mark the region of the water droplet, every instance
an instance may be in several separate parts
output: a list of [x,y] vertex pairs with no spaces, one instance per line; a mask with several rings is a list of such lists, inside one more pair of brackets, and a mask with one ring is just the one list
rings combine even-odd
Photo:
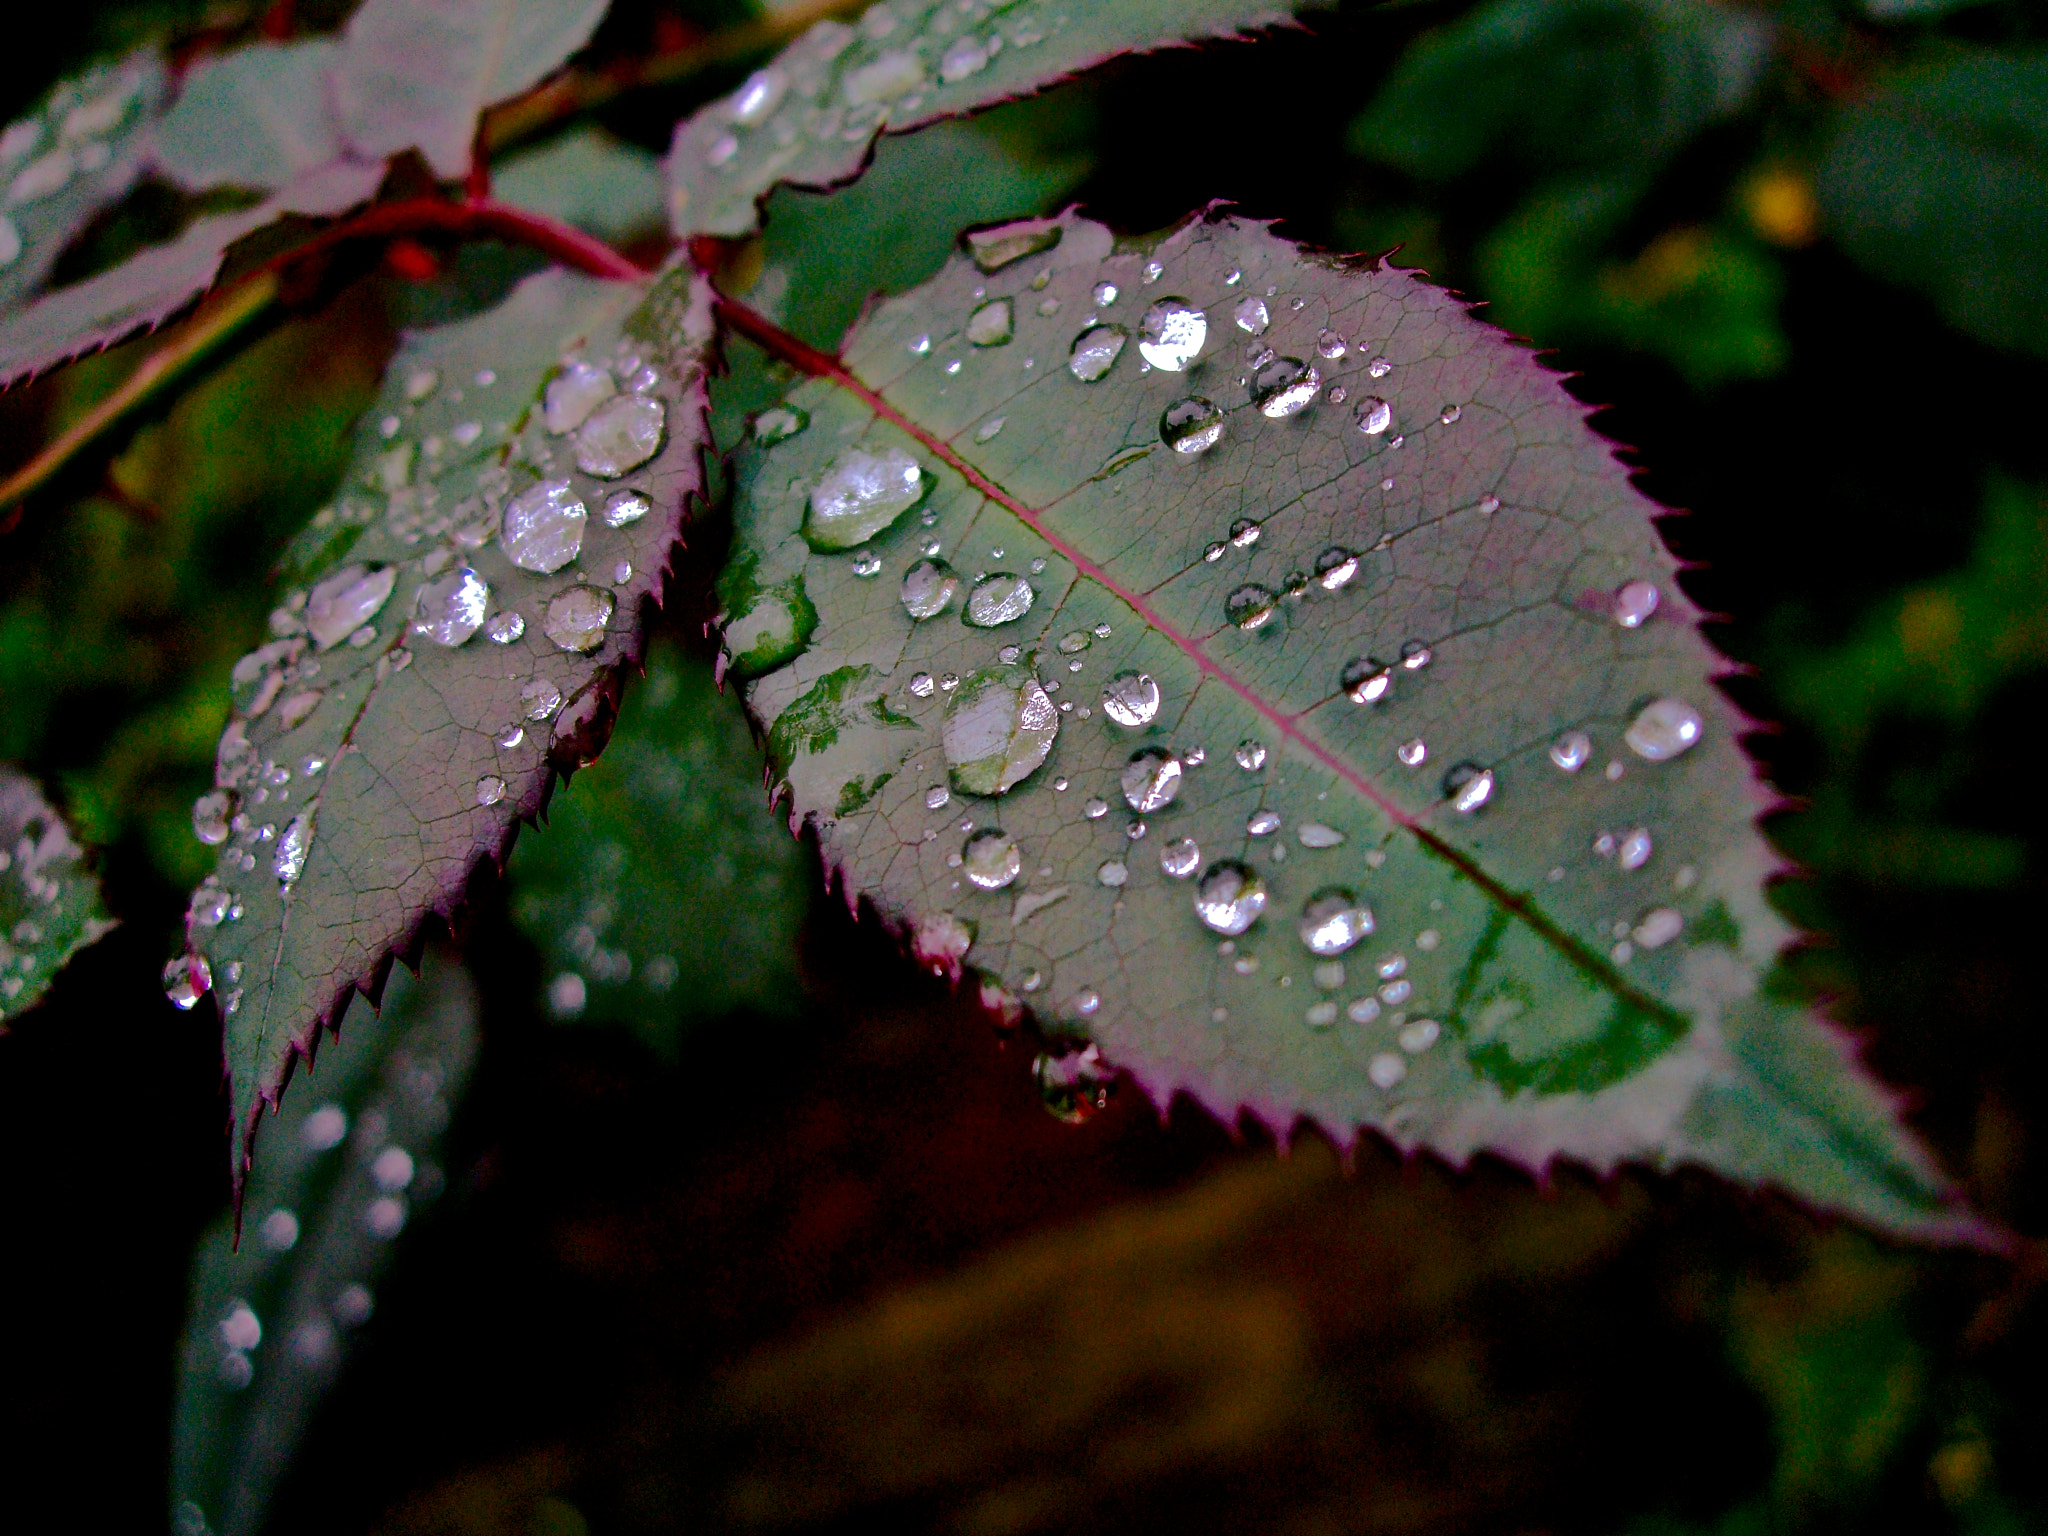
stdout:
[[524,617],[515,610],[504,610],[492,616],[484,626],[486,637],[494,643],[508,644],[522,637],[526,627]]
[[1388,1006],[1398,1006],[1408,1001],[1413,992],[1413,984],[1405,979],[1388,982],[1379,988],[1378,994],[1381,1001]]
[[323,652],[335,646],[378,613],[390,596],[397,578],[396,567],[355,565],[345,567],[311,587],[305,610],[305,621],[318,650]]
[[1407,1075],[1407,1066],[1400,1057],[1392,1053],[1378,1053],[1371,1058],[1367,1070],[1370,1080],[1383,1091],[1389,1091],[1400,1084]]
[[1258,371],[1251,383],[1251,398],[1263,416],[1277,420],[1292,417],[1313,401],[1321,387],[1321,376],[1316,368],[1297,359],[1282,356],[1275,358]]
[[1183,783],[1183,766],[1178,757],[1165,750],[1154,747],[1142,749],[1132,755],[1120,775],[1120,786],[1127,804],[1136,812],[1147,814],[1164,808],[1177,798]]
[[931,349],[931,340],[928,334],[921,333],[908,343],[908,350],[913,354],[919,356],[928,355]]
[[[1084,1050],[1063,1057],[1042,1053],[1034,1058],[1032,1070],[1042,1105],[1050,1115],[1066,1124],[1082,1124],[1107,1106],[1111,1084],[1097,1047],[1091,1045]],[[1091,988],[1083,988],[1075,995],[1073,1010],[1084,1017],[1092,1015],[1100,1006],[1099,995]]]
[[1148,725],[1158,714],[1161,702],[1161,692],[1156,682],[1149,674],[1127,670],[1111,678],[1102,691],[1101,702],[1104,713],[1117,724],[1131,729]]
[[628,526],[638,521],[651,510],[651,501],[644,493],[629,490],[615,493],[605,502],[602,512],[602,519],[607,527],[616,529]]
[[1192,877],[1200,866],[1201,856],[1198,844],[1192,837],[1181,837],[1168,842],[1161,848],[1160,861],[1162,871],[1171,878],[1181,879]]
[[1270,324],[1269,312],[1263,300],[1254,296],[1248,296],[1238,302],[1233,311],[1233,319],[1238,328],[1251,335],[1256,336],[1263,334]]
[[1403,643],[1400,649],[1400,659],[1403,669],[1417,671],[1429,666],[1434,654],[1426,644],[1418,640],[1410,640]]
[[1141,276],[1142,282],[1148,285],[1158,280],[1163,274],[1163,265],[1157,261],[1148,261],[1142,271]]
[[980,306],[970,315],[965,328],[966,339],[975,347],[989,347],[1007,344],[1014,336],[1014,307],[1011,299],[1004,297],[992,300]]
[[507,790],[507,784],[503,778],[493,775],[484,775],[477,780],[475,790],[476,803],[483,808],[494,805],[503,798]]
[[1651,762],[1663,762],[1679,756],[1697,743],[1702,735],[1702,720],[1697,712],[1682,700],[1667,697],[1652,702],[1643,709],[1624,733],[1626,742],[1637,755]]
[[617,478],[648,462],[662,449],[666,430],[665,407],[662,401],[642,394],[616,398],[594,410],[579,431],[575,463],[586,473],[604,479]]
[[1633,930],[1632,936],[1636,944],[1646,950],[1656,949],[1676,938],[1683,928],[1683,917],[1672,908],[1657,908],[1646,914]]
[[1064,228],[1057,219],[1019,220],[991,228],[969,231],[963,238],[963,243],[978,269],[984,273],[993,273],[1026,257],[1053,248],[1063,239]]
[[985,890],[997,890],[1008,886],[1016,879],[1022,868],[1022,856],[1016,840],[1001,829],[990,827],[976,832],[964,843],[961,855],[963,872],[974,885]]
[[1236,860],[1223,860],[1210,865],[1197,882],[1193,895],[1194,908],[1200,921],[1212,931],[1231,936],[1240,935],[1249,929],[1265,908],[1269,893],[1263,878],[1246,865]]
[[615,600],[610,591],[587,585],[577,585],[567,589],[551,600],[544,616],[543,630],[549,640],[566,652],[587,652],[597,649],[604,639],[606,628],[614,612]]
[[1297,829],[1297,839],[1304,848],[1321,849],[1339,846],[1345,841],[1345,833],[1324,823],[1311,821],[1300,824]]
[[1245,584],[1233,590],[1226,599],[1226,618],[1241,630],[1254,631],[1266,624],[1276,611],[1277,598],[1269,589],[1257,584]]
[[782,68],[772,66],[756,71],[747,78],[729,100],[728,110],[733,121],[743,126],[752,127],[767,121],[781,104],[788,90],[788,76]]
[[538,679],[523,685],[519,696],[526,713],[526,718],[533,721],[543,721],[549,718],[560,708],[562,697],[558,688],[551,682],[544,679]]
[[278,839],[273,864],[274,875],[285,888],[291,886],[303,872],[315,834],[315,808],[310,807],[290,822]]
[[1614,595],[1613,616],[1616,623],[1622,627],[1631,629],[1639,627],[1654,614],[1659,605],[1661,595],[1656,585],[1646,580],[1636,580],[1623,585]]
[[1035,598],[1035,590],[1025,578],[1010,572],[994,572],[978,581],[969,595],[962,620],[973,627],[992,628],[1020,619],[1030,608]]
[[1396,750],[1397,759],[1404,765],[1412,768],[1420,765],[1426,760],[1427,750],[1425,742],[1418,737],[1400,745]]
[[229,917],[230,910],[235,904],[234,894],[226,888],[213,883],[214,877],[210,876],[194,893],[188,911],[188,918],[192,924],[203,927],[216,927]]
[[1376,704],[1387,698],[1392,686],[1392,668],[1369,657],[1360,656],[1353,659],[1341,670],[1339,681],[1340,686],[1353,702],[1363,705]]
[[1249,518],[1240,518],[1233,522],[1228,531],[1229,544],[1240,549],[1248,548],[1258,542],[1262,531],[1260,523]]
[[752,433],[757,442],[765,446],[771,446],[795,436],[809,424],[808,414],[801,409],[784,404],[772,407],[755,418],[752,424]]
[[512,749],[517,747],[524,741],[525,733],[522,726],[515,724],[498,733],[494,743],[502,749]]
[[1261,808],[1253,812],[1249,817],[1246,824],[1246,832],[1253,837],[1268,836],[1280,829],[1283,820],[1277,811],[1266,808]]
[[1239,743],[1234,751],[1234,759],[1239,767],[1247,771],[1256,771],[1262,768],[1267,760],[1267,749],[1263,744],[1253,739],[1247,738]]
[[517,567],[542,574],[552,573],[578,558],[587,518],[586,507],[566,478],[538,483],[511,499],[505,508],[500,538],[507,555]]
[[1617,849],[1617,863],[1622,870],[1631,871],[1641,868],[1649,859],[1653,851],[1653,840],[1647,829],[1637,828],[1626,835],[1620,842]]
[[948,704],[941,737],[954,788],[985,796],[1004,793],[1037,769],[1049,755],[1057,734],[1059,714],[1040,684],[1020,668],[1006,667],[975,673],[960,685]]
[[1330,329],[1323,329],[1317,339],[1317,350],[1320,356],[1326,359],[1335,359],[1343,357],[1347,351],[1347,343],[1340,334]]
[[1367,396],[1359,405],[1357,416],[1359,430],[1368,435],[1378,435],[1384,433],[1391,424],[1391,406],[1386,400],[1374,396]]
[[216,846],[226,841],[230,831],[229,820],[234,808],[234,796],[227,789],[217,789],[198,798],[192,807],[192,820],[195,835],[202,844]]
[[1436,1020],[1425,1019],[1412,1022],[1399,1032],[1397,1039],[1402,1050],[1412,1055],[1424,1052],[1434,1045],[1440,1036],[1441,1028]]
[[859,447],[848,448],[834,458],[809,496],[802,533],[812,548],[826,553],[853,548],[882,533],[929,492],[930,482],[915,459],[900,447],[886,446],[875,453]]
[[1325,590],[1334,592],[1349,584],[1354,578],[1359,568],[1358,556],[1345,548],[1333,545],[1323,551],[1316,560],[1314,580]]
[[1459,814],[1471,814],[1487,803],[1494,789],[1494,773],[1471,762],[1462,762],[1447,770],[1442,782],[1443,794]]
[[1090,797],[1083,805],[1083,814],[1087,819],[1094,820],[1099,819],[1107,814],[1109,807],[1107,802],[1099,797]]
[[1229,546],[1223,541],[1219,540],[1211,543],[1204,549],[1203,558],[1205,562],[1214,563],[1222,558]]
[[1335,990],[1345,985],[1346,975],[1346,968],[1341,961],[1332,960],[1319,963],[1313,969],[1313,980],[1318,987],[1324,990]]
[[1332,957],[1343,954],[1375,930],[1373,914],[1347,887],[1331,886],[1317,892],[1305,903],[1298,929],[1303,944],[1314,954],[1321,957]]
[[1549,748],[1549,756],[1555,766],[1567,773],[1575,773],[1589,760],[1592,744],[1586,733],[1574,731],[1559,736]]
[[1098,381],[1109,373],[1128,340],[1128,333],[1123,327],[1112,324],[1096,325],[1083,331],[1073,341],[1067,366],[1073,377],[1084,382]]
[[882,561],[879,554],[871,550],[862,550],[857,553],[852,563],[852,570],[857,577],[870,578],[878,574],[882,568]]
[[959,686],[960,680],[956,674],[949,672],[941,675],[938,686],[942,692],[951,693]]
[[1006,418],[1000,416],[989,419],[977,429],[974,435],[977,442],[985,443],[994,439],[1003,428]]
[[1206,341],[1207,321],[1204,312],[1189,305],[1183,298],[1165,298],[1152,305],[1141,319],[1139,345],[1141,356],[1152,366],[1167,372],[1182,372],[1198,355]]
[[962,581],[944,562],[928,558],[912,565],[903,577],[898,596],[912,620],[921,621],[941,615],[954,602]]
[[468,641],[482,625],[490,600],[489,588],[475,570],[463,562],[446,574],[421,586],[415,596],[412,630],[445,647],[456,647]]
[[1462,414],[1462,407],[1452,404],[1444,407],[1440,413],[1440,422],[1445,425],[1453,424],[1459,420]]
[[990,57],[990,50],[972,37],[963,37],[953,42],[940,57],[939,72],[941,80],[949,84],[968,78],[986,66]]
[[1224,412],[1212,402],[1200,396],[1186,396],[1170,404],[1161,415],[1159,427],[1160,439],[1181,455],[1192,456],[1205,452],[1219,441],[1224,428]]
[[581,362],[573,362],[548,383],[543,400],[543,422],[548,432],[557,435],[565,434],[582,425],[598,405],[615,394],[617,386],[608,370]]
[[1097,871],[1098,882],[1105,887],[1118,888],[1126,884],[1128,877],[1128,869],[1125,863],[1120,860],[1112,859],[1100,865]]

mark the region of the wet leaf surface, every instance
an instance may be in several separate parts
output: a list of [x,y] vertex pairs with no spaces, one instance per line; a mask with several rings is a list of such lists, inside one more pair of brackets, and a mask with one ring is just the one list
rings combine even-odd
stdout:
[[270,1499],[362,1328],[375,1313],[378,1286],[402,1230],[445,1188],[442,1141],[478,1051],[477,1004],[473,982],[461,968],[433,956],[420,977],[394,976],[380,1017],[360,1020],[310,1064],[266,1140],[266,1157],[247,1188],[248,1221],[237,1249],[232,1218],[224,1216],[202,1236],[195,1250],[184,1336],[180,1344],[171,1477],[173,1529],[191,1536],[252,1536],[261,1529]]
[[330,75],[344,48],[335,39],[317,38],[291,43],[259,42],[198,64],[184,81],[177,101],[156,130],[155,156],[158,167],[178,184],[194,191],[224,186],[276,189],[345,155],[342,131],[332,98]]
[[86,864],[84,851],[30,777],[0,763],[0,1033],[5,1033],[10,1021],[34,1006],[72,954],[96,941],[114,926],[102,909],[98,882]]
[[974,111],[1038,90],[1121,54],[1231,37],[1286,22],[1297,6],[1254,0],[1133,0],[1086,4],[1062,0],[1028,0],[998,8],[927,2],[872,6],[854,23],[820,21],[725,100],[703,108],[678,126],[667,162],[671,224],[678,235],[746,235],[757,225],[757,205],[779,182],[819,190],[853,179],[879,137]]
[[1769,801],[1736,739],[1744,723],[1710,681],[1725,667],[1701,638],[1644,500],[1552,375],[1415,275],[1316,259],[1246,223],[1216,215],[1146,248],[1114,250],[1107,230],[1077,219],[1020,227],[1014,260],[957,259],[936,281],[871,313],[848,344],[848,375],[801,384],[742,457],[725,633],[792,813],[818,825],[828,873],[876,904],[932,969],[980,968],[1052,1030],[1094,1044],[1163,1103],[1177,1093],[1284,1128],[1304,1116],[1346,1139],[1361,1125],[1461,1161],[1484,1148],[1539,1168],[1564,1155],[1605,1170],[1623,1159],[1698,1163],[1902,1230],[1953,1238],[1976,1230],[1831,1028],[1765,983],[1792,931],[1763,898],[1776,861],[1753,826]]
[[212,792],[194,807],[195,832],[221,849],[215,873],[192,898],[188,962],[225,1011],[239,1174],[261,1115],[324,1026],[335,1023],[352,987],[374,988],[393,950],[412,941],[430,914],[450,912],[477,862],[506,854],[518,820],[542,809],[555,774],[596,756],[610,727],[618,664],[638,655],[640,603],[658,593],[691,494],[699,493],[709,293],[679,270],[650,283],[602,283],[557,271],[527,279],[495,310],[409,338],[358,432],[356,457],[332,505],[316,515],[287,558],[295,583],[272,618],[274,639],[238,664]]

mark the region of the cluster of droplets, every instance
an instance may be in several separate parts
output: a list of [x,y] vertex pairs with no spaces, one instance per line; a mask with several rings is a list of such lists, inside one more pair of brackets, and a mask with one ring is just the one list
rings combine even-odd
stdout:
[[120,66],[100,66],[57,88],[39,110],[10,123],[0,135],[0,272],[12,266],[24,255],[24,238],[18,218],[27,210],[63,192],[77,177],[100,174],[114,164],[121,136],[136,124],[157,84],[157,65],[138,58]]

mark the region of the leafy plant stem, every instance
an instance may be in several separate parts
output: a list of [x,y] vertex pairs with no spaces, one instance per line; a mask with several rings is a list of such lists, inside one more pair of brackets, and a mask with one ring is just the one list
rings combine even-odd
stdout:
[[718,319],[803,373],[829,381],[852,394],[962,476],[976,490],[1013,513],[1071,563],[1080,574],[1114,594],[1214,680],[1237,695],[1295,747],[1356,790],[1427,850],[1487,894],[1500,908],[1529,927],[1595,983],[1630,1004],[1682,1029],[1685,1021],[1674,1009],[1625,982],[1614,968],[1543,915],[1527,893],[1510,890],[1464,852],[1386,795],[1372,780],[1301,728],[1300,722],[1209,656],[1206,648],[1171,624],[1141,593],[1120,582],[1044,522],[1041,512],[1024,504],[960,456],[953,446],[906,416],[834,358],[790,335],[750,308],[721,294],[713,303]]
[[[70,463],[140,407],[177,387],[193,364],[245,334],[251,322],[281,299],[289,271],[352,240],[392,239],[426,232],[466,239],[494,238],[535,249],[567,267],[601,279],[632,280],[647,275],[640,266],[582,231],[549,217],[483,196],[451,200],[429,196],[379,205],[325,230],[306,243],[281,254],[233,284],[191,319],[175,338],[151,354],[121,384],[28,463],[0,483],[0,510],[13,508],[47,484]],[[0,533],[11,530],[14,519],[0,513]]]

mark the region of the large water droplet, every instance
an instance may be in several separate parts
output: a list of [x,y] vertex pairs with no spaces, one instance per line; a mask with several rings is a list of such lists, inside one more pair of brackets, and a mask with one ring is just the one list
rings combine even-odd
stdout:
[[1058,731],[1059,713],[1037,680],[1020,667],[1002,667],[972,674],[957,687],[947,706],[941,738],[953,785],[964,792],[987,796],[1004,793],[1037,769],[1049,755]]
[[1204,397],[1187,396],[1170,404],[1161,415],[1159,427],[1160,438],[1178,454],[1192,456],[1205,452],[1220,439],[1224,426],[1224,412]]
[[617,478],[647,462],[659,452],[665,439],[665,409],[662,400],[640,394],[615,399],[599,407],[585,422],[578,435],[576,462],[584,472],[603,479]]
[[598,405],[615,394],[617,386],[608,370],[579,362],[570,364],[547,385],[543,402],[543,422],[549,432],[558,435],[566,433],[582,425]]
[[1192,837],[1181,837],[1167,843],[1161,848],[1160,861],[1162,871],[1170,877],[1178,879],[1192,877],[1200,866],[1201,858],[1200,848]]
[[1253,631],[1265,625],[1276,611],[1277,598],[1273,592],[1261,585],[1247,583],[1233,590],[1226,598],[1226,618],[1240,630]]
[[1340,672],[1339,685],[1352,701],[1359,704],[1378,704],[1389,695],[1392,685],[1392,668],[1369,657],[1360,656],[1352,659]]
[[166,964],[162,973],[162,982],[167,999],[181,1010],[189,1010],[212,988],[211,968],[204,956],[189,952],[174,957]]
[[1251,398],[1262,415],[1270,419],[1284,419],[1297,413],[1313,401],[1321,386],[1321,376],[1316,368],[1294,358],[1276,357],[1259,369],[1251,383]]
[[961,585],[961,578],[943,561],[927,558],[914,563],[904,575],[899,591],[900,600],[912,620],[921,621],[941,615],[955,600]]
[[1118,673],[1105,685],[1101,698],[1102,709],[1109,718],[1120,725],[1132,728],[1148,725],[1157,715],[1161,704],[1161,692],[1156,682],[1149,674],[1133,671]]
[[966,603],[962,621],[974,627],[991,628],[1020,619],[1030,608],[1035,598],[1035,590],[1025,578],[1009,572],[996,572],[985,577],[975,585]]
[[1178,757],[1157,747],[1143,749],[1133,754],[1120,775],[1120,786],[1127,804],[1136,812],[1147,814],[1165,808],[1178,796],[1183,782],[1183,766]]
[[1554,741],[1549,749],[1549,756],[1554,765],[1566,773],[1576,773],[1589,759],[1593,743],[1585,732],[1572,731],[1560,736]]
[[509,558],[519,568],[543,574],[554,572],[578,558],[588,513],[569,480],[559,479],[535,484],[511,499],[505,508],[500,539]]
[[379,612],[394,589],[398,571],[393,566],[367,566],[358,564],[345,567],[311,587],[305,610],[306,623],[317,648],[323,652],[338,644]]
[[1163,371],[1183,372],[1199,353],[1206,339],[1207,321],[1204,312],[1189,305],[1183,298],[1166,298],[1158,301],[1145,312],[1140,325],[1140,353],[1147,363]]
[[444,575],[422,585],[415,594],[412,630],[447,648],[460,645],[470,639],[482,625],[490,600],[489,587],[474,569],[462,563]]
[[1264,334],[1270,322],[1269,312],[1262,298],[1249,296],[1240,301],[1233,309],[1233,319],[1238,328],[1253,336]]
[[1702,733],[1702,721],[1698,712],[1682,700],[1667,697],[1652,702],[1643,709],[1624,733],[1626,742],[1637,755],[1652,762],[1662,762],[1679,756],[1697,743]]
[[1655,613],[1660,601],[1660,592],[1655,584],[1644,580],[1636,580],[1625,584],[1615,593],[1612,612],[1616,623],[1622,627],[1632,629],[1640,626]]
[[1318,957],[1331,957],[1343,954],[1375,930],[1371,910],[1359,902],[1351,889],[1333,885],[1317,892],[1305,904],[1298,929],[1303,944]]
[[1128,340],[1128,332],[1122,327],[1111,323],[1087,328],[1077,336],[1071,347],[1068,368],[1074,377],[1084,382],[1097,382],[1109,373]]
[[606,589],[578,584],[552,598],[544,616],[543,630],[549,640],[566,652],[588,652],[596,649],[602,642],[615,606],[613,594]]
[[1362,400],[1359,406],[1357,419],[1359,428],[1366,435],[1378,435],[1384,433],[1391,424],[1391,406],[1384,399],[1369,396]]
[[1230,936],[1240,935],[1251,927],[1267,905],[1268,893],[1264,880],[1248,866],[1236,860],[1223,860],[1209,866],[1199,879],[1193,894],[1194,909],[1201,922],[1213,931]]
[[811,547],[824,553],[854,548],[887,529],[929,492],[931,482],[914,458],[900,447],[886,446],[874,452],[858,447],[847,448],[834,458],[810,495],[802,532]]
[[969,837],[962,848],[962,872],[976,886],[985,890],[997,890],[1008,886],[1016,879],[1022,868],[1022,856],[1016,840],[1002,829],[990,827],[979,830]]
[[1471,762],[1460,762],[1446,771],[1442,783],[1445,798],[1459,814],[1471,814],[1486,804],[1491,797],[1495,784],[1493,771]]
[[1008,343],[1014,335],[1014,311],[1011,299],[1004,297],[984,303],[971,314],[965,328],[966,339],[977,347],[991,347]]

